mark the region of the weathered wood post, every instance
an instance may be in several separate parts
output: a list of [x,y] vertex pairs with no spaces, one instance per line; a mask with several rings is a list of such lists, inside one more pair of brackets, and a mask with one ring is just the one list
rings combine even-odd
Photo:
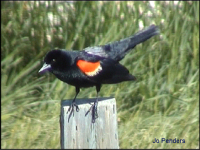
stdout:
[[119,149],[118,137],[117,124],[117,118],[116,103],[115,98],[99,98],[98,107],[98,117],[95,122],[96,123],[92,123],[91,112],[86,116],[85,115],[85,114],[89,109],[95,100],[96,99],[76,99],[76,104],[78,104],[79,108],[79,112],[74,111],[74,116],[72,115],[68,123],[68,119],[69,113],[67,114],[68,109],[72,101],[73,100],[62,100],[61,103],[60,127],[61,141],[61,148],[64,149],[93,149],[97,148],[100,149],[104,149],[108,148],[111,149],[116,148],[114,149]]

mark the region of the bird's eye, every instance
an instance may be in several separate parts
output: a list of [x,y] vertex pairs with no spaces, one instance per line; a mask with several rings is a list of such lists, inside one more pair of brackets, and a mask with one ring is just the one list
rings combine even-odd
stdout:
[[56,61],[56,59],[52,59],[51,62],[51,64],[54,64]]

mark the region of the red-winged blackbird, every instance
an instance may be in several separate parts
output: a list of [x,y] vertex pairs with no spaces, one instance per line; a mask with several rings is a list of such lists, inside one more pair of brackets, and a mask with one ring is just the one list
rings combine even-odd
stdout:
[[151,25],[146,29],[141,31],[130,37],[115,42],[100,46],[88,47],[81,51],[73,51],[57,50],[53,50],[47,53],[44,59],[44,63],[43,67],[38,72],[41,73],[48,71],[54,74],[60,80],[76,87],[76,93],[75,97],[72,102],[71,106],[69,107],[68,112],[70,111],[68,122],[73,112],[74,115],[74,107],[76,107],[76,111],[79,111],[78,105],[76,105],[75,100],[80,90],[80,88],[85,87],[85,88],[89,87],[96,86],[97,95],[97,99],[91,107],[87,112],[86,115],[92,110],[92,122],[94,123],[96,118],[98,117],[97,113],[98,95],[102,84],[113,84],[125,81],[135,80],[136,79],[133,75],[129,74],[129,71],[123,66],[118,62],[125,57],[126,54],[138,44],[145,41],[155,35],[159,33],[157,26]]

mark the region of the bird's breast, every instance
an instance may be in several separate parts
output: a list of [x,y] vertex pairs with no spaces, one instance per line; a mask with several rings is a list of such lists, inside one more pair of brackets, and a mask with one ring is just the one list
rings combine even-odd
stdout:
[[64,82],[74,86],[85,87],[91,87],[97,85],[88,78],[80,71],[74,71],[70,70],[72,71],[67,71],[62,73],[58,73],[54,72],[53,73],[57,78]]

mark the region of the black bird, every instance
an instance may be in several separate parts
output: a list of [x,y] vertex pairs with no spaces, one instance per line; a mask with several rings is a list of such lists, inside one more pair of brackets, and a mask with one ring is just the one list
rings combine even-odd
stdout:
[[68,122],[73,112],[74,115],[74,108],[75,106],[78,113],[80,107],[74,102],[81,88],[85,88],[89,87],[96,86],[97,95],[97,99],[91,107],[87,112],[86,115],[92,110],[92,122],[94,123],[96,118],[98,117],[97,113],[98,95],[102,84],[114,84],[125,81],[129,81],[137,79],[133,75],[129,74],[129,71],[123,66],[118,62],[125,57],[126,54],[138,44],[145,41],[155,35],[159,34],[158,26],[152,25],[145,29],[141,31],[130,37],[115,42],[100,46],[88,47],[80,51],[53,50],[47,53],[44,59],[44,63],[43,67],[38,72],[41,73],[48,71],[54,74],[60,80],[76,87],[76,94],[71,105],[68,110],[68,112],[70,111]]

